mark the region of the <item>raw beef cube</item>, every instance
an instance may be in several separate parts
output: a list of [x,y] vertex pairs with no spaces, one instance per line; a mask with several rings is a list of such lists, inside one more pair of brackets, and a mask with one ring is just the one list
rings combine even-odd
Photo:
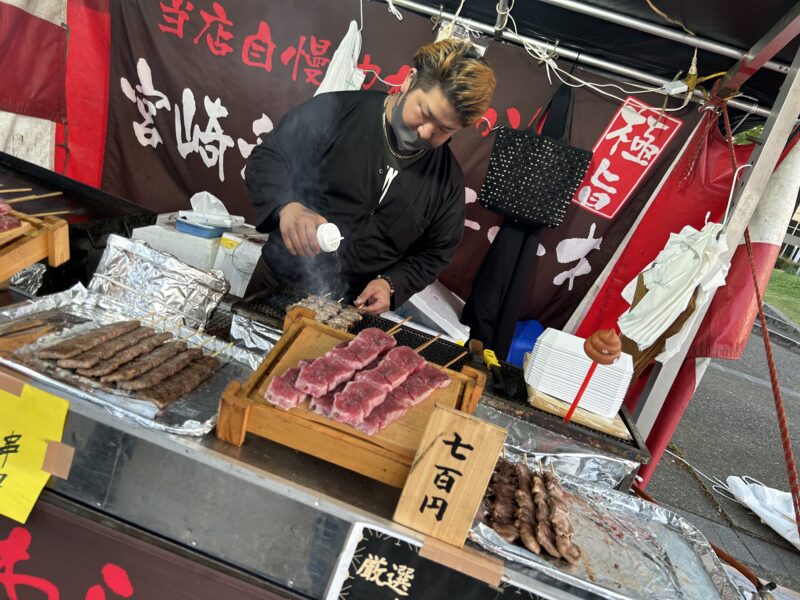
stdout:
[[385,392],[389,393],[392,389],[392,386],[383,376],[380,371],[380,367],[362,371],[356,374],[353,381],[363,381],[368,382],[378,387]]
[[413,404],[418,404],[428,397],[435,389],[422,380],[417,378],[412,375],[403,385],[413,399]]
[[361,423],[364,417],[364,411],[363,406],[359,398],[348,396],[342,397],[342,393],[334,394],[334,401],[329,416],[334,419],[343,423],[355,426]]
[[15,217],[9,214],[0,214],[0,232],[3,232],[18,228],[22,225],[21,221]]
[[5,202],[1,200],[0,201],[0,216],[4,215],[9,212],[10,212],[11,208],[11,206]]
[[401,418],[409,410],[409,405],[390,397],[374,409],[358,428],[369,435],[376,433],[393,422]]
[[312,398],[309,404],[309,408],[313,411],[325,417],[329,417],[330,415],[334,400],[334,396],[335,392],[330,392],[318,398]]
[[351,351],[349,352],[344,348],[334,348],[325,355],[331,357],[335,356],[339,360],[345,363],[354,371],[364,368],[363,360],[355,353]]
[[[362,381],[352,381],[346,385],[343,391],[335,395],[334,405],[332,413],[339,420],[355,426],[378,405],[384,400],[386,393],[380,388],[368,382]],[[346,422],[342,417],[348,418]]]
[[325,417],[330,417],[335,395],[343,390],[347,383],[342,383],[333,390],[318,398],[311,398],[309,404],[309,409]]
[[296,383],[296,387],[303,392],[311,395],[316,398],[325,394],[329,389],[329,381],[330,377],[325,363],[321,362],[322,358],[312,363],[301,368]]
[[360,362],[362,367],[370,363],[377,357],[379,353],[377,349],[365,342],[357,340],[353,340],[345,349],[338,351],[343,355],[354,358]]
[[359,430],[368,435],[373,435],[380,431],[381,427],[380,418],[374,418],[370,415],[355,427]]
[[406,369],[409,373],[419,368],[425,364],[425,360],[417,353],[412,348],[404,346],[399,346],[389,351],[386,355],[386,360],[390,360],[396,364]]
[[394,403],[404,406],[407,408],[413,406],[416,402],[415,398],[410,394],[407,386],[407,382],[405,382],[393,390],[387,397],[386,401],[390,400]]
[[449,387],[451,380],[449,376],[441,370],[430,364],[426,364],[415,372],[413,373],[412,377],[425,383],[434,389],[441,388]]
[[307,393],[316,398],[320,397],[341,383],[352,377],[353,371],[346,363],[334,357],[324,356],[301,368],[300,373],[297,379],[296,386],[300,391]]
[[331,379],[329,385],[329,389],[332,390],[341,384],[351,380],[356,370],[348,362],[341,359],[338,356],[334,355],[327,358],[329,362],[329,372],[331,375]]
[[308,397],[294,386],[301,369],[296,367],[286,371],[283,375],[272,378],[264,396],[268,402],[285,410],[292,408],[303,402]]
[[361,340],[376,348],[380,354],[390,349],[395,347],[397,343],[395,339],[378,328],[366,328],[359,333],[356,339]]

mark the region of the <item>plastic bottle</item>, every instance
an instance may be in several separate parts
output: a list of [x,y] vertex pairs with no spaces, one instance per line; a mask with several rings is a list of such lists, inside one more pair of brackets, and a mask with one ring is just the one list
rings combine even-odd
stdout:
[[321,251],[326,252],[335,252],[339,248],[341,240],[344,239],[341,235],[340,231],[336,225],[332,223],[325,223],[318,226],[317,231],[317,238]]

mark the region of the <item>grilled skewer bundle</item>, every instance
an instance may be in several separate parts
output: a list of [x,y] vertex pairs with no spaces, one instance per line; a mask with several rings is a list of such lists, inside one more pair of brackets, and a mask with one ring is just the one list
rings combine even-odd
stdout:
[[573,531],[569,516],[569,511],[559,479],[553,470],[545,471],[541,469],[532,471],[523,463],[513,463],[501,457],[496,466],[481,507],[482,520],[491,527],[505,540],[510,543],[520,542],[526,549],[538,555],[545,553],[555,558],[562,558],[573,565],[581,559],[581,549],[572,541]]
[[302,307],[314,311],[316,320],[335,328],[347,331],[356,323],[362,319],[361,313],[354,307],[344,306],[339,302],[331,300],[324,296],[310,295],[293,305],[287,307],[287,311],[294,307]]
[[137,398],[151,401],[162,409],[182,396],[189,393],[211,376],[222,365],[215,355],[206,356],[200,348],[189,348],[184,341],[176,339],[169,333],[159,333],[135,320],[105,325],[38,350],[37,355],[39,359],[55,361],[58,367],[72,370],[79,375],[95,379],[99,383],[107,386],[116,384],[117,389],[137,392]]

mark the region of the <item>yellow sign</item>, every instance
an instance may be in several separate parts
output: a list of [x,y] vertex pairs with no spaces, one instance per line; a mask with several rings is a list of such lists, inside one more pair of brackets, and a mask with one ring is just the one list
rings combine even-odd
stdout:
[[61,441],[69,402],[26,384],[19,396],[0,388],[0,514],[24,524],[50,476],[42,468],[49,441]]

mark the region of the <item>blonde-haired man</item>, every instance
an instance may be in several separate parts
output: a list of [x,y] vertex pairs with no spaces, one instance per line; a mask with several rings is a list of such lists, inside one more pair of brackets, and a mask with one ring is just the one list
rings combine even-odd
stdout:
[[[462,172],[447,144],[456,132],[475,123],[487,111],[495,86],[495,75],[470,42],[447,40],[420,47],[414,58],[414,65],[396,95],[362,91],[325,93],[288,112],[275,129],[251,154],[246,167],[246,181],[256,214],[258,231],[272,233],[246,293],[281,285],[341,296],[374,315],[399,305],[432,282],[451,259],[464,231],[464,184]],[[327,221],[336,224],[344,238],[336,254],[321,253],[316,236],[316,228]]]

